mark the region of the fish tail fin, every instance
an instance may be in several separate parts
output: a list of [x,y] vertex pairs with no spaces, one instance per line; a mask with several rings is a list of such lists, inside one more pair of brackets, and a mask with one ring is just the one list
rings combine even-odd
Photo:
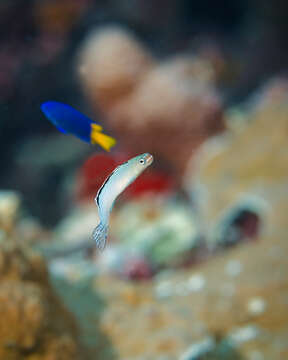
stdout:
[[92,123],[91,126],[93,130],[101,132],[103,129],[104,128],[100,125],[95,123]]
[[106,240],[108,235],[108,226],[103,224],[100,222],[97,227],[93,230],[92,236],[95,241],[97,246],[101,251],[104,250],[106,244]]
[[116,140],[114,138],[102,133],[101,130],[101,126],[99,130],[99,125],[95,124],[92,124],[91,127],[92,128],[91,135],[91,143],[94,144],[98,144],[107,151],[110,151],[110,148],[114,146],[116,144]]

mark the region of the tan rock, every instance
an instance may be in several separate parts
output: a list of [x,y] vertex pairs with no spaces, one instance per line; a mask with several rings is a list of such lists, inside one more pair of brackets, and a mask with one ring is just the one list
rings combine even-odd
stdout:
[[11,235],[15,226],[15,223],[19,214],[19,212],[21,201],[20,195],[16,192],[8,190],[4,190],[0,191],[0,231],[3,231],[5,235]]
[[[288,265],[287,255],[288,243],[284,237],[280,239],[264,239],[259,242],[232,249],[222,255],[198,266],[196,270],[191,269],[175,273],[163,274],[152,282],[141,284],[132,284],[109,277],[101,277],[95,283],[95,291],[105,301],[106,306],[100,320],[100,329],[110,340],[120,358],[158,358],[165,356],[177,359],[193,344],[203,341],[207,335],[232,339],[236,352],[249,359],[253,352],[261,353],[263,360],[283,360],[282,355],[288,352],[287,333],[288,316],[287,309],[288,287],[287,273]],[[200,275],[207,280],[205,286],[196,292],[189,287],[190,279]],[[231,259],[242,265],[242,271],[232,279],[226,268]],[[170,285],[171,292],[164,297],[160,297],[157,288],[163,281]],[[261,299],[261,311],[251,314],[251,300],[256,301],[259,310],[259,299]],[[179,292],[179,285],[188,291]],[[226,291],[233,286],[234,292]],[[210,357],[215,360],[220,358]]]
[[[186,173],[186,189],[194,196],[200,216],[203,222],[203,229],[211,246],[215,246],[231,214],[241,208],[251,209],[259,215],[261,224],[261,235],[266,236],[279,236],[286,233],[287,220],[287,198],[288,167],[286,166],[288,159],[287,137],[288,121],[287,93],[285,98],[283,91],[283,83],[279,84],[279,88],[277,92],[273,82],[273,89],[266,89],[249,113],[243,113],[242,126],[230,126],[230,130],[226,134],[207,141],[200,150],[196,159],[192,157]],[[233,123],[234,117],[227,120]]]
[[59,301],[49,283],[46,267],[41,257],[23,250],[9,242],[0,245],[0,257],[1,261],[0,272],[0,359],[11,360],[25,359],[30,360],[51,360],[80,359],[79,348],[79,344],[77,338],[76,328],[72,317],[65,309],[61,302]]

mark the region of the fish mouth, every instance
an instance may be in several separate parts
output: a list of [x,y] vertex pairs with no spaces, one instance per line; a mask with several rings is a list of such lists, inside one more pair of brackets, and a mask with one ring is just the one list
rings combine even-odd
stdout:
[[153,156],[151,154],[147,153],[145,157],[145,159],[148,165],[152,164],[153,160]]

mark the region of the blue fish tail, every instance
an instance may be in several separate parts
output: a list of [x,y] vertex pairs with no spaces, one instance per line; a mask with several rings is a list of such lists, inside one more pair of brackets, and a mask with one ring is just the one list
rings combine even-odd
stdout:
[[98,248],[102,251],[104,250],[106,244],[106,240],[108,235],[108,226],[100,222],[97,227],[93,230],[92,236],[95,241]]

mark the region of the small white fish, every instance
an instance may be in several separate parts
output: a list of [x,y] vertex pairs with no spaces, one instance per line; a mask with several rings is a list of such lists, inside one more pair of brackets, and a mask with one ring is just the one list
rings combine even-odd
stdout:
[[96,242],[97,247],[101,250],[103,250],[105,246],[108,233],[109,217],[115,201],[119,194],[125,190],[148,166],[152,164],[153,160],[153,156],[147,152],[131,159],[115,168],[113,172],[108,176],[100,188],[95,198],[95,201],[98,208],[98,212],[100,221],[98,225],[94,230],[92,234],[93,238]]

